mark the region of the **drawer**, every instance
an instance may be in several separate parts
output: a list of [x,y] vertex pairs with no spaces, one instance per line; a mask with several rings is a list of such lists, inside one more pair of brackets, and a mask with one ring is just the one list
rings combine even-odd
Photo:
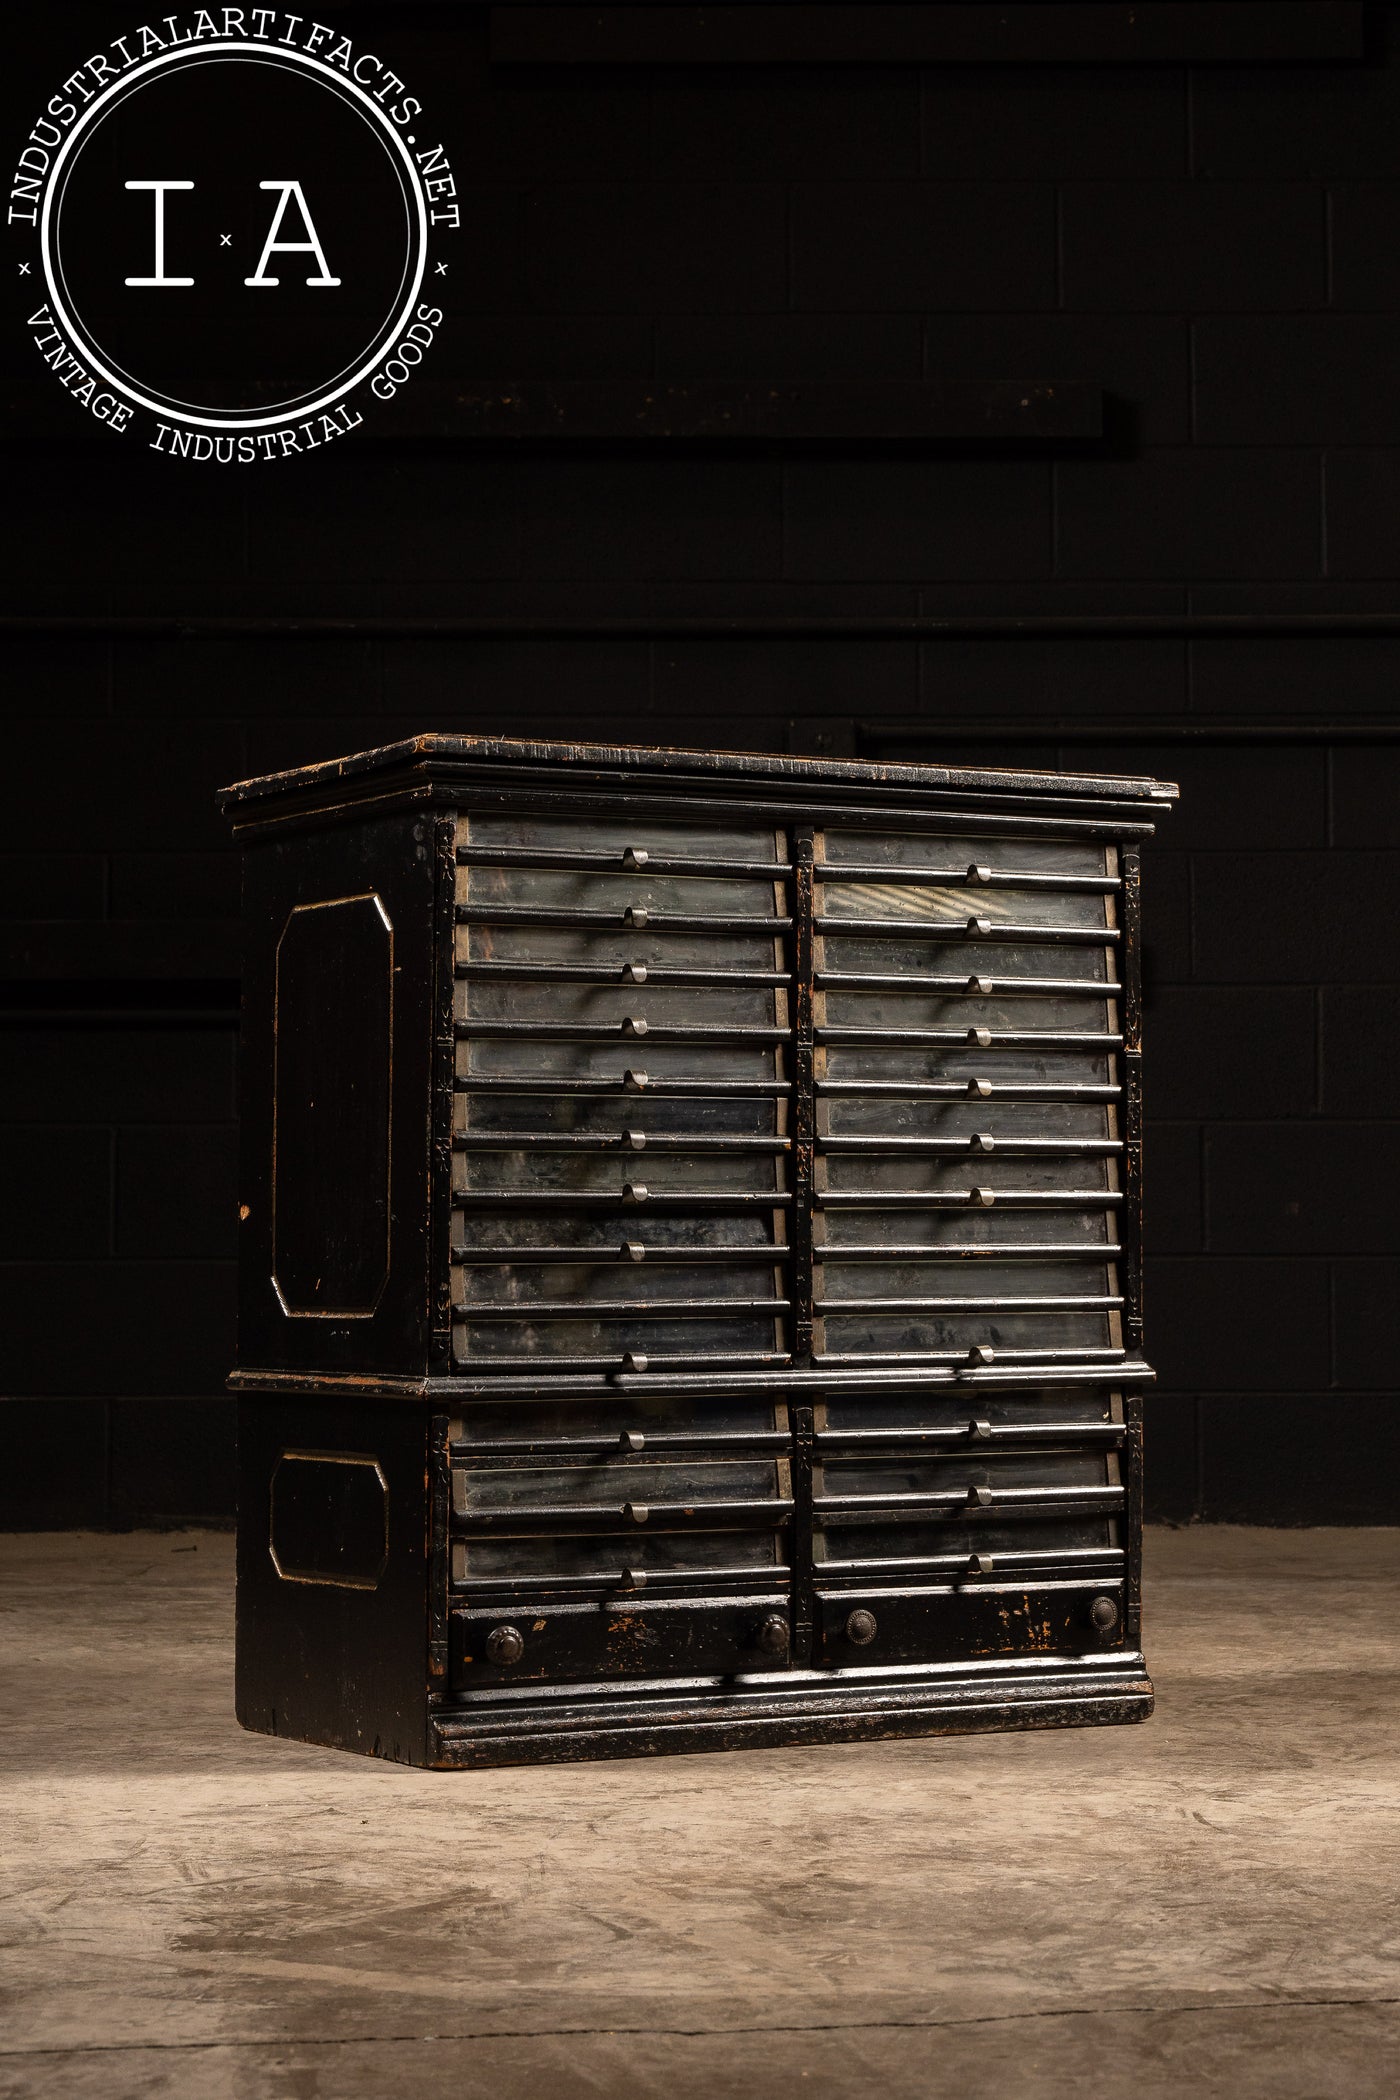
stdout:
[[606,1532],[631,1538],[640,1533],[770,1529],[787,1518],[791,1507],[780,1458],[638,1458],[616,1451],[607,1456],[577,1461],[496,1463],[476,1459],[452,1467],[453,1534],[518,1535],[546,1532],[555,1535]]
[[457,1043],[455,1066],[457,1090],[480,1097],[539,1092],[542,1087],[574,1097],[633,1099],[666,1095],[674,1098],[739,1097],[786,1099],[791,1087],[784,1069],[785,1050],[766,1041],[727,1040],[717,1043],[659,1041],[634,1027],[592,1040],[526,1036],[465,1037]]
[[720,1366],[776,1366],[787,1362],[782,1321],[785,1305],[775,1304],[773,1309],[707,1314],[698,1309],[652,1308],[637,1315],[622,1309],[589,1317],[584,1307],[574,1316],[549,1318],[524,1314],[512,1319],[483,1318],[475,1305],[453,1310],[453,1360],[459,1372],[528,1371],[684,1369],[709,1364]]
[[1089,841],[974,833],[887,832],[830,826],[823,833],[822,863],[843,880],[852,880],[854,868],[873,869],[877,879],[919,879],[920,871],[935,871],[938,882],[968,889],[975,894],[1007,887],[1077,891],[1082,894],[1112,895],[1119,886],[1108,848]]
[[699,1594],[789,1582],[784,1534],[780,1529],[654,1530],[632,1528],[626,1531],[547,1535],[487,1533],[451,1540],[452,1597],[528,1600],[585,1594],[599,1596]]
[[462,1089],[454,1102],[454,1135],[463,1136],[477,1131],[497,1134],[548,1132],[563,1136],[617,1135],[640,1131],[651,1145],[687,1136],[775,1138],[785,1133],[786,1093],[773,1089],[761,1094],[664,1093],[649,1086],[640,1092],[620,1086],[579,1093],[517,1089],[479,1093]]
[[746,1396],[700,1400],[691,1396],[611,1395],[605,1402],[570,1402],[527,1396],[518,1401],[473,1404],[450,1424],[449,1441],[453,1462],[540,1455],[604,1461],[632,1449],[661,1455],[678,1450],[693,1458],[707,1449],[728,1454],[760,1450],[785,1458],[790,1447],[786,1407]]
[[1096,1099],[1117,1093],[1116,1053],[1122,1044],[1119,1032],[1001,1031],[975,1027],[942,1030],[938,1041],[895,1043],[870,1032],[841,1027],[826,1032],[824,1070],[817,1079],[818,1101],[830,1101],[841,1095],[912,1099],[965,1097],[987,1100]]
[[845,1030],[957,1033],[979,1028],[1000,1036],[1067,1032],[1099,1037],[1111,1031],[1116,1013],[1102,989],[1086,978],[1083,991],[1063,992],[1059,980],[1036,979],[1041,988],[1031,996],[1020,995],[1014,981],[982,975],[925,991],[918,973],[912,973],[902,988],[876,987],[870,978],[846,984],[824,971],[817,982],[828,987],[823,1004],[823,1040],[830,1042]]
[[634,1132],[580,1140],[545,1132],[531,1145],[521,1133],[504,1143],[469,1135],[454,1141],[453,1194],[466,1198],[475,1193],[603,1196],[619,1204],[631,1187],[634,1202],[693,1189],[717,1193],[730,1191],[771,1197],[783,1188],[786,1139],[734,1138],[725,1146],[679,1137],[636,1145]]
[[889,1259],[922,1260],[937,1255],[968,1262],[1094,1256],[1106,1261],[1121,1252],[1117,1237],[1117,1211],[1105,1192],[1092,1205],[1066,1208],[1041,1205],[1015,1206],[1006,1201],[936,1207],[929,1204],[844,1204],[838,1200],[822,1213],[823,1238],[817,1250],[818,1259],[862,1262]]
[[707,987],[690,990],[649,986],[520,985],[518,1002],[499,986],[457,985],[454,1023],[459,1041],[492,1040],[521,1044],[532,1042],[613,1044],[633,1050],[642,1043],[728,1046],[763,1045],[771,1052],[788,1040],[785,995],[771,991]]
[[1080,1151],[1065,1156],[1031,1149],[1035,1141],[1008,1141],[993,1148],[960,1146],[952,1155],[932,1145],[926,1150],[915,1141],[869,1140],[848,1151],[818,1142],[818,1152],[826,1167],[825,1204],[859,1196],[877,1204],[886,1195],[901,1198],[923,1195],[942,1203],[963,1201],[973,1207],[993,1209],[1000,1203],[1074,1208],[1080,1195],[1093,1204],[1113,1187],[1112,1165],[1117,1153]]
[[1116,1089],[1099,1088],[1100,1099],[1039,1100],[990,1089],[986,1094],[956,1085],[943,1096],[900,1094],[837,1093],[819,1096],[819,1119],[826,1138],[840,1141],[888,1136],[902,1139],[960,1141],[965,1150],[986,1150],[972,1141],[990,1134],[998,1146],[1014,1140],[1047,1141],[1101,1141],[1117,1134],[1109,1110],[1116,1105]]
[[847,1668],[914,1662],[940,1662],[1023,1655],[1086,1655],[1122,1647],[1124,1600],[1121,1572],[1096,1581],[1031,1581],[1025,1584],[973,1579],[956,1587],[858,1588],[830,1591],[819,1587],[817,1605],[818,1657],[830,1667]]
[[1021,940],[1051,945],[1108,944],[1117,940],[1110,897],[1029,886],[989,887],[968,877],[954,887],[872,875],[861,879],[832,879],[829,868],[827,879],[816,884],[817,930],[838,935],[846,926],[888,929],[890,938],[904,938],[908,933],[936,939],[945,930],[951,944],[984,940],[996,945]]
[[1120,1395],[1069,1389],[1035,1393],[952,1395],[914,1392],[832,1397],[816,1410],[816,1450],[823,1458],[837,1451],[847,1455],[867,1450],[1010,1452],[1033,1446],[1076,1447],[1106,1451],[1120,1449],[1125,1435]]
[[534,866],[551,860],[635,870],[639,852],[648,856],[641,864],[667,870],[699,864],[728,871],[772,868],[786,873],[787,855],[782,835],[767,825],[684,819],[676,822],[632,812],[598,816],[544,814],[528,810],[502,813],[472,813],[457,820],[457,853],[507,861],[524,854]]
[[451,1681],[457,1690],[535,1682],[739,1675],[788,1669],[791,1627],[787,1588],[776,1588],[738,1597],[704,1600],[621,1597],[544,1605],[523,1611],[513,1601],[450,1613]]
[[655,864],[623,868],[620,863],[612,870],[563,869],[551,864],[458,865],[455,893],[457,905],[469,908],[472,918],[486,917],[499,908],[600,912],[620,916],[629,910],[664,917],[679,915],[709,919],[785,917],[785,897],[780,878],[655,872]]
[[644,982],[652,984],[742,981],[767,984],[786,982],[781,930],[761,921],[748,926],[737,919],[717,931],[692,922],[679,925],[649,915],[644,925],[628,921],[621,912],[580,921],[496,918],[457,926],[454,950],[458,973],[464,980],[489,981],[494,976],[519,981],[564,981],[582,975],[584,981]]
[[632,984],[525,982],[470,982],[458,1008],[464,1034],[483,1033],[483,1023],[514,1032],[552,1022],[582,1024],[606,1038],[618,1038],[626,1021],[633,1023],[629,1033],[637,1035],[636,1018],[642,1018],[647,1034],[685,1025],[698,1033],[730,1036],[761,1028],[767,1041],[780,1042],[786,1035],[786,995],[761,986],[721,986],[671,987],[646,984],[644,992]]
[[1120,1491],[1108,1478],[1109,1464],[1103,1451],[1093,1448],[1037,1447],[1009,1450],[993,1439],[973,1452],[828,1455],[824,1460],[821,1485],[813,1491],[816,1511],[825,1527],[867,1528],[873,1524],[899,1526],[937,1521],[1007,1523],[1026,1517],[1116,1513],[1121,1501]]

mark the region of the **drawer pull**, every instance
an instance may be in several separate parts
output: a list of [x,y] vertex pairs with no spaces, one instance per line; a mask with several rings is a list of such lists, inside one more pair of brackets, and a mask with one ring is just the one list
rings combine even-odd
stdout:
[[648,1356],[644,1353],[628,1351],[623,1354],[622,1362],[624,1371],[631,1372],[645,1372],[648,1367]]
[[637,1130],[628,1130],[625,1134],[626,1144],[629,1149],[636,1151],[645,1149],[647,1141],[647,1136],[645,1132]]
[[622,858],[623,867],[629,869],[640,869],[648,863],[650,856],[647,850],[639,849],[629,845],[623,849]]
[[620,1025],[622,1034],[640,1037],[646,1035],[648,1031],[648,1024],[645,1018],[641,1017],[628,1016],[623,1019]]
[[970,936],[979,937],[989,935],[992,930],[992,922],[987,919],[971,916],[966,922],[965,932]]
[[757,1645],[763,1653],[774,1656],[787,1654],[790,1644],[790,1631],[787,1619],[777,1614],[773,1614],[764,1619],[757,1633]]
[[973,1187],[968,1194],[968,1202],[971,1207],[993,1207],[996,1200],[996,1191],[987,1187]]
[[969,1139],[969,1148],[974,1151],[985,1153],[990,1153],[995,1149],[996,1139],[992,1133],[980,1132],[972,1135]]
[[966,880],[968,884],[988,884],[991,880],[991,871],[989,867],[971,863],[966,870]]
[[846,1619],[844,1631],[847,1639],[857,1646],[864,1646],[874,1642],[878,1629],[874,1614],[865,1609],[858,1609],[851,1612]]
[[968,993],[980,995],[990,995],[993,991],[994,987],[992,978],[974,974],[967,979],[965,988]]
[[648,1197],[648,1185],[640,1183],[626,1182],[623,1187],[622,1194],[624,1203],[639,1204],[645,1202]]
[[642,1263],[646,1258],[647,1249],[643,1243],[628,1241],[623,1243],[620,1252],[620,1258],[635,1263]]
[[633,962],[624,965],[621,973],[623,981],[638,984],[647,982],[648,970],[646,964]]
[[975,1485],[968,1488],[967,1505],[969,1509],[985,1509],[992,1506],[993,1496],[991,1489],[985,1486]]
[[993,1433],[990,1421],[979,1418],[973,1418],[968,1425],[968,1432],[975,1439],[984,1441],[991,1440]]
[[974,1575],[991,1575],[994,1571],[995,1563],[992,1555],[975,1553],[969,1557],[967,1572]]
[[619,1447],[623,1452],[638,1453],[644,1449],[646,1440],[644,1433],[628,1429],[624,1429],[619,1436]]
[[975,1078],[969,1080],[966,1091],[969,1098],[989,1098],[993,1092],[993,1082],[984,1078]]
[[494,1627],[487,1637],[486,1652],[489,1661],[500,1668],[516,1664],[524,1654],[524,1641],[522,1635],[515,1626],[507,1624]]
[[992,1033],[990,1029],[983,1027],[976,1027],[968,1030],[966,1038],[968,1044],[984,1049],[990,1047],[992,1042]]
[[636,1503],[628,1501],[623,1508],[623,1514],[627,1521],[637,1525],[644,1525],[648,1520],[650,1512],[647,1505]]
[[627,1090],[640,1092],[646,1090],[649,1082],[647,1072],[629,1069],[624,1074],[623,1084]]
[[630,927],[645,928],[648,922],[649,913],[646,907],[628,906],[624,913],[624,923]]
[[1093,1600],[1089,1615],[1092,1624],[1099,1633],[1108,1633],[1118,1624],[1119,1614],[1117,1603],[1110,1596],[1102,1595]]

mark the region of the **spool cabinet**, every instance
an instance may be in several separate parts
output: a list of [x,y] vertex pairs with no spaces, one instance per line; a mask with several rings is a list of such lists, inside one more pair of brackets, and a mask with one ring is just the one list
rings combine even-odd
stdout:
[[1176,788],[1152,780],[433,736],[227,788],[220,798],[243,846],[246,932],[240,1209],[238,1713],[245,1727],[436,1767],[1143,1718],[1153,1698],[1140,1646],[1142,1306],[1139,850]]

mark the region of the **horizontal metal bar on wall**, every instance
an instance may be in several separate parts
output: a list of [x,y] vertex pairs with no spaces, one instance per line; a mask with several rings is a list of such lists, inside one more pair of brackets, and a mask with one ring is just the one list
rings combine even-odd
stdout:
[[[1092,380],[1052,381],[1042,377],[988,382],[813,383],[803,386],[696,383],[521,382],[508,378],[464,382],[424,381],[388,406],[363,439],[377,449],[419,445],[463,447],[497,456],[570,452],[611,457],[678,452],[701,455],[806,452],[867,455],[940,452],[1012,454],[1092,449],[1105,438],[1105,390]],[[38,401],[16,393],[7,400],[5,448],[93,451],[106,442],[100,427],[74,418],[58,397]],[[285,394],[285,384],[263,381],[251,387],[249,401],[273,404]]]
[[1030,717],[986,721],[973,718],[941,719],[935,729],[914,718],[906,723],[867,724],[834,717],[829,723],[801,725],[793,744],[794,751],[827,750],[865,758],[916,761],[925,747],[944,756],[950,747],[965,744],[1042,748],[1047,745],[1257,745],[1390,743],[1400,740],[1400,713],[1380,717],[1301,717],[1295,720],[1190,717],[1086,719]]
[[1136,0],[1136,4],[1063,4],[1063,0],[1014,5],[961,4],[847,5],[723,4],[713,5],[497,5],[490,9],[490,56],[496,64],[656,65],[771,64],[1064,64],[1301,63],[1360,59],[1364,49],[1363,7],[1321,0],[1241,6],[1238,1]]
[[923,615],[673,615],[416,615],[38,614],[0,614],[0,638],[76,637],[189,640],[287,639],[598,640],[867,640],[887,642],[1097,640],[1400,639],[1400,612],[1350,612],[1213,614],[1164,612],[1147,614]]
[[553,381],[429,382],[394,406],[377,430],[385,438],[427,438],[504,448],[571,446],[796,446],[839,447],[1009,444],[1099,440],[1104,434],[1104,391],[1100,383],[1031,378],[983,383],[870,382],[756,385],[733,382],[674,383]]

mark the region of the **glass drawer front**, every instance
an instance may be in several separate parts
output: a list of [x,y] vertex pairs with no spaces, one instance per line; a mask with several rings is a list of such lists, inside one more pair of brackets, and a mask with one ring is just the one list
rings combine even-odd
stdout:
[[821,1438],[835,1443],[842,1435],[892,1433],[916,1435],[928,1431],[977,1436],[984,1426],[990,1431],[1034,1429],[1043,1424],[1072,1424],[1092,1430],[1121,1426],[1115,1421],[1116,1396],[1075,1390],[1047,1390],[1038,1393],[954,1395],[907,1393],[830,1397],[822,1410],[817,1432]]
[[509,1150],[457,1153],[453,1165],[453,1190],[464,1196],[474,1192],[521,1192],[611,1194],[620,1204],[626,1183],[643,1184],[649,1193],[688,1190],[771,1192],[783,1186],[781,1155],[771,1152],[665,1152],[651,1147],[643,1152],[621,1149],[613,1153],[572,1153],[550,1149]]
[[704,1398],[627,1394],[609,1398],[604,1402],[572,1402],[524,1397],[519,1401],[473,1405],[452,1423],[450,1440],[454,1457],[469,1451],[484,1457],[499,1447],[583,1446],[590,1457],[611,1457],[629,1440],[640,1440],[654,1449],[658,1441],[688,1440],[698,1445],[708,1440],[742,1438],[782,1439],[786,1448],[787,1409],[753,1398]]
[[783,969],[772,932],[691,931],[649,925],[645,928],[493,923],[457,926],[455,948],[457,964],[538,964],[587,966],[605,977],[618,977],[626,967],[744,970],[769,973]]
[[512,1085],[535,1078],[545,1082],[579,1080],[613,1088],[624,1098],[669,1084],[690,1088],[717,1083],[726,1089],[738,1084],[768,1091],[781,1077],[782,1048],[750,1043],[673,1043],[624,1035],[620,1029],[616,1041],[574,1042],[524,1038],[471,1039],[457,1043],[456,1070],[459,1082],[467,1087],[473,1079],[507,1079]]
[[474,813],[459,820],[457,834],[458,847],[540,848],[552,851],[590,851],[621,856],[628,851],[646,850],[654,857],[764,861],[787,858],[773,829],[756,824],[693,821],[671,822],[643,814],[591,816],[554,815],[523,811],[497,814]]
[[819,1097],[831,1097],[844,1085],[878,1083],[904,1090],[912,1085],[985,1082],[992,1088],[991,1099],[1005,1086],[1063,1087],[1108,1085],[1117,1083],[1112,1048],[1012,1043],[998,1040],[994,1031],[989,1045],[976,1040],[933,1047],[834,1043],[827,1049],[824,1082],[818,1086]]
[[561,1534],[580,1529],[622,1528],[632,1531],[723,1528],[725,1504],[735,1505],[739,1525],[776,1523],[779,1512],[750,1506],[776,1502],[780,1488],[776,1458],[709,1462],[702,1459],[633,1460],[614,1455],[579,1464],[496,1466],[479,1463],[453,1468],[453,1522],[478,1530],[508,1531],[514,1524]]
[[1083,1247],[1086,1254],[1116,1246],[1116,1216],[1113,1210],[1056,1208],[1051,1212],[1003,1207],[936,1210],[905,1207],[894,1210],[873,1206],[859,1209],[833,1208],[823,1214],[822,1252],[828,1260],[842,1251],[885,1245],[922,1248],[971,1261],[1016,1256],[1021,1249],[1033,1247]]
[[615,1035],[628,1017],[644,1017],[649,1028],[690,1024],[707,1029],[744,1026],[771,1029],[783,1023],[775,1013],[775,992],[761,987],[645,987],[644,997],[636,986],[522,982],[509,983],[470,981],[461,1018],[469,1024],[484,1022],[541,1024],[551,1022],[589,1024]]
[[1111,1135],[1108,1103],[1063,1101],[1042,1102],[1011,1099],[933,1099],[911,1096],[836,1095],[823,1102],[827,1133],[834,1137],[891,1135],[918,1138],[967,1140],[986,1132],[999,1141],[1018,1138],[1106,1140]]
[[990,923],[993,929],[1005,926],[1070,929],[1103,933],[1108,926],[1104,896],[1046,890],[975,886],[940,887],[915,883],[863,879],[821,882],[817,895],[817,914],[828,919],[886,920],[911,919],[960,925],[972,918]]
[[689,915],[771,917],[784,911],[782,896],[771,879],[653,875],[643,871],[605,872],[517,866],[474,866],[457,868],[456,902],[484,911],[498,905],[600,910],[620,913],[629,908]]
[[882,832],[828,826],[824,833],[824,858],[828,865],[847,863],[886,865],[892,867],[966,869],[970,866],[984,866],[999,874],[1025,872],[1045,877],[1105,878],[1106,858],[1104,846],[1086,841],[981,834]]
[[1108,1162],[1104,1157],[1017,1157],[1005,1151],[969,1152],[966,1157],[922,1156],[905,1157],[877,1152],[824,1152],[827,1192],[923,1191],[932,1194],[949,1194],[975,1186],[1009,1198],[1019,1191],[1049,1195],[1112,1188]]

